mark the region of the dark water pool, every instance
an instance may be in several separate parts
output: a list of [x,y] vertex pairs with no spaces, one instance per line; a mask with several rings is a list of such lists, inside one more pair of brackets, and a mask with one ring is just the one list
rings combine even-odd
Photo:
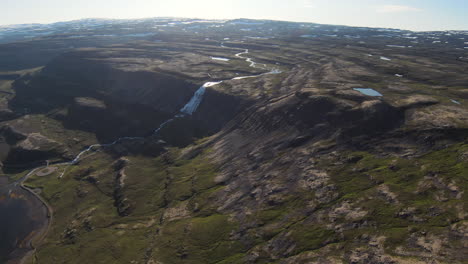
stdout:
[[0,263],[4,263],[8,259],[16,259],[20,258],[31,249],[29,241],[34,234],[43,228],[47,223],[47,210],[38,199],[28,192],[24,190],[17,184],[5,184],[3,178],[0,182]]

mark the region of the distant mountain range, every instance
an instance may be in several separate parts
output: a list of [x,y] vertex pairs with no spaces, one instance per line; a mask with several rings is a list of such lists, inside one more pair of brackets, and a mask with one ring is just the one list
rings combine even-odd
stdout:
[[[120,34],[135,32],[145,31],[145,33],[156,32],[155,27],[162,27],[166,26],[173,27],[191,25],[196,25],[202,27],[209,27],[217,24],[242,26],[251,25],[263,25],[267,24],[280,25],[288,25],[291,29],[302,29],[312,27],[319,30],[315,30],[308,32],[313,36],[319,34],[325,34],[325,32],[336,32],[336,30],[351,29],[370,31],[375,32],[375,34],[382,33],[393,35],[409,33],[412,31],[386,28],[368,28],[364,27],[360,28],[355,27],[328,25],[324,25],[312,23],[301,23],[280,21],[262,20],[239,19],[233,20],[211,20],[180,18],[162,18],[132,19],[105,19],[93,18],[47,24],[24,24],[0,26],[0,43],[19,41],[61,34],[71,34],[78,33],[87,35],[96,34],[106,35],[121,30]],[[444,33],[456,32],[457,33],[466,33],[467,31],[444,31]],[[429,34],[443,35],[442,32],[436,33],[434,32]],[[429,33],[413,33],[417,35]],[[329,35],[335,35],[330,33]]]

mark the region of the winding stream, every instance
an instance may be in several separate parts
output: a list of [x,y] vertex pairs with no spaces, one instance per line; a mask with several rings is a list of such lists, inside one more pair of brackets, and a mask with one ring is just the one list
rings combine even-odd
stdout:
[[[47,232],[52,220],[52,209],[41,196],[23,185],[26,180],[35,174],[37,170],[47,167],[49,164],[35,168],[20,179],[12,183],[8,183],[4,180],[0,179],[0,263],[2,263],[7,259],[21,260],[34,252],[33,240],[36,242],[40,242]],[[193,114],[202,102],[207,87],[211,87],[220,84],[225,81],[238,80],[259,77],[265,75],[282,73],[277,69],[271,69],[270,71],[256,75],[235,77],[230,79],[212,82],[206,82],[196,91],[187,104],[184,105],[175,116],[160,124],[158,128],[154,130],[153,135],[157,134],[167,125],[177,119]],[[69,167],[78,163],[86,154],[99,148],[103,148],[112,146],[124,141],[139,140],[143,140],[143,137],[122,137],[110,143],[104,144],[94,144],[89,146],[75,156],[73,160],[52,165],[56,167],[63,167],[63,171],[58,178],[62,178]],[[242,56],[249,53],[248,49],[234,55],[244,60],[253,68],[268,70],[265,65],[261,66],[248,57]],[[227,47],[221,44],[222,47]]]

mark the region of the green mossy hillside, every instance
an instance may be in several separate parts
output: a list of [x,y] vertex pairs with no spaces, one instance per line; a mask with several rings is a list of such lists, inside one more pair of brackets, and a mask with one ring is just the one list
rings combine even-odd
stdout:
[[[177,159],[178,153],[175,149],[158,158],[150,158],[139,156],[129,156],[125,172],[123,192],[133,209],[128,216],[122,217],[117,212],[113,195],[116,173],[113,160],[106,152],[97,151],[86,157],[77,165],[68,167],[61,167],[53,174],[42,177],[32,177],[27,183],[28,187],[41,189],[41,194],[54,209],[53,223],[47,237],[34,257],[40,263],[81,263],[84,259],[99,263],[143,263],[155,256],[166,261],[183,260],[189,263],[205,263],[206,258],[218,261],[245,250],[243,245],[231,238],[231,233],[236,231],[236,223],[228,216],[217,213],[210,202],[210,197],[223,187],[213,183],[217,168],[207,160],[205,153],[190,160]],[[66,172],[64,178],[58,178],[65,168]],[[181,208],[179,212],[170,208]]]

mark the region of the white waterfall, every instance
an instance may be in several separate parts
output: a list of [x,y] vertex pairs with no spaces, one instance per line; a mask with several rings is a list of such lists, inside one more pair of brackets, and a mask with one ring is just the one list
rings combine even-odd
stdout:
[[181,113],[191,115],[196,111],[202,100],[207,87],[210,87],[221,83],[223,81],[218,81],[220,82],[208,82],[201,86],[195,93],[190,100],[180,111]]

